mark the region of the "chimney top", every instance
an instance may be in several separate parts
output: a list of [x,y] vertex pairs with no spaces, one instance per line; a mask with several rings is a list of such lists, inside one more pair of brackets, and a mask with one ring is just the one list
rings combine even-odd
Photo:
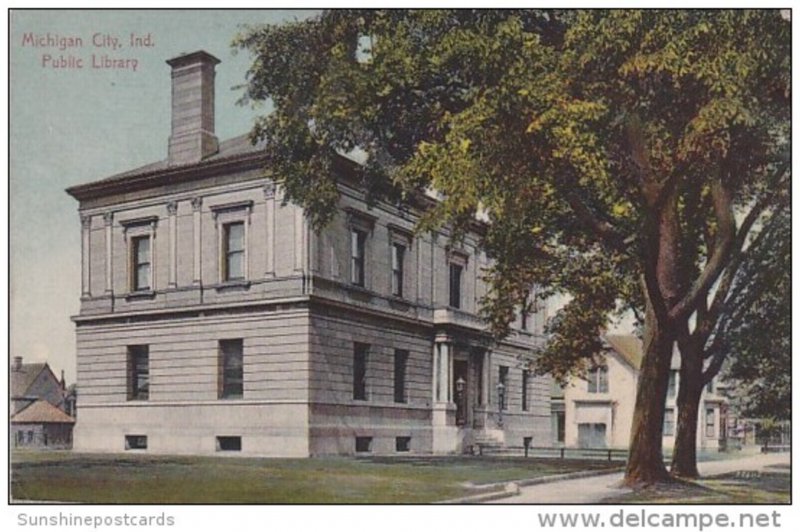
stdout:
[[209,63],[213,65],[219,64],[221,61],[217,58],[204,50],[200,50],[189,53],[183,53],[165,62],[173,68],[173,69],[190,64],[199,63]]
[[16,371],[17,371],[21,370],[23,357],[21,356],[16,356],[14,357],[13,358],[13,364],[12,369]]

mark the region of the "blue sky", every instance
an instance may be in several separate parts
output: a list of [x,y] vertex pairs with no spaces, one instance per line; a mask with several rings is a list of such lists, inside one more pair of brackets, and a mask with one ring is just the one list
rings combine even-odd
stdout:
[[[233,54],[230,43],[243,24],[274,23],[310,16],[310,11],[97,11],[14,11],[11,16],[10,41],[10,311],[11,354],[32,361],[48,361],[57,373],[63,368],[70,383],[75,380],[75,335],[70,316],[78,313],[80,290],[80,226],[76,202],[63,191],[66,187],[90,181],[165,158],[170,126],[170,72],[165,60],[184,52],[204,49],[221,59],[216,78],[216,134],[222,140],[248,132],[254,117],[269,110],[236,106],[241,91],[232,88],[242,83],[251,57],[246,53]],[[83,48],[63,50],[22,46],[24,34],[28,32],[82,38]],[[131,32],[141,35],[150,34],[155,46],[135,49],[125,46],[114,51],[92,45],[93,34],[116,36],[126,46]],[[138,59],[137,71],[90,69],[91,54]],[[84,59],[84,69],[56,69],[42,65],[42,54]]]

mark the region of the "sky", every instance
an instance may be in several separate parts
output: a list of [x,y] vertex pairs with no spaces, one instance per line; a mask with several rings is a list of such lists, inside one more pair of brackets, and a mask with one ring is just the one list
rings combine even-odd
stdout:
[[[242,91],[233,88],[243,83],[251,58],[245,50],[236,55],[229,44],[244,24],[277,23],[314,15],[312,11],[175,11],[55,11],[12,11],[10,22],[10,289],[10,355],[23,357],[26,362],[47,361],[57,374],[64,369],[68,383],[75,380],[75,331],[70,317],[78,313],[80,292],[80,225],[77,202],[64,192],[66,187],[88,182],[166,158],[170,124],[170,69],[165,61],[182,53],[203,49],[221,59],[216,76],[216,133],[221,141],[248,132],[255,116],[270,110],[236,105]],[[49,33],[54,39],[79,37],[84,42],[80,48],[35,47],[24,36],[29,33],[41,37]],[[92,69],[92,54],[101,62],[103,57],[137,60],[136,69]],[[130,47],[131,32],[153,46]],[[53,68],[53,63],[74,64],[81,58],[84,68]],[[121,47],[112,50],[115,37]]]

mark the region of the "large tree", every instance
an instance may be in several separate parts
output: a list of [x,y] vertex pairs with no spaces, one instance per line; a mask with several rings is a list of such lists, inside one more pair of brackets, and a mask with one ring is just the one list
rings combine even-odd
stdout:
[[781,179],[788,150],[789,30],[777,11],[432,11],[333,11],[289,25],[250,28],[235,43],[253,54],[244,100],[273,100],[276,110],[256,123],[252,137],[267,140],[271,171],[283,179],[288,198],[305,205],[316,228],[328,223],[338,198],[334,165],[340,154],[359,149],[365,161],[361,178],[371,197],[399,199],[434,188],[442,199],[420,222],[421,230],[448,224],[457,234],[479,211],[490,220],[483,245],[494,264],[485,276],[491,287],[482,308],[498,336],[503,334],[532,284],[543,287],[538,298],[560,292],[572,296],[549,325],[550,338],[537,363],[537,370],[564,378],[599,352],[598,334],[616,314],[632,309],[644,320],[644,353],[638,385],[626,481],[632,484],[667,480],[661,445],[665,397],[672,349],[729,264],[743,229],[735,212],[756,202]]

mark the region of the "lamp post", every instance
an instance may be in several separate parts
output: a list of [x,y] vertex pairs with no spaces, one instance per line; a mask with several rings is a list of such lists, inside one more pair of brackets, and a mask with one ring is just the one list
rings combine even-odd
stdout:
[[505,392],[505,386],[502,382],[498,382],[497,386],[498,404],[498,425],[501,429],[503,425],[503,420],[502,413],[504,408]]
[[457,402],[456,423],[458,425],[465,425],[465,418],[464,391],[466,382],[460,375],[456,382],[456,404]]

